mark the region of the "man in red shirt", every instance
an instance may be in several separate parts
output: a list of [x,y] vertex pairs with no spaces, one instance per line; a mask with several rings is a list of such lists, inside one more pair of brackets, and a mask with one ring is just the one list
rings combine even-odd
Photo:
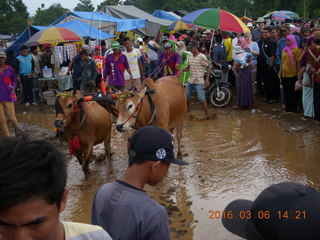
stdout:
[[96,83],[96,87],[99,88],[100,88],[102,75],[103,67],[104,58],[103,57],[101,54],[101,50],[100,46],[96,46],[95,49],[94,55],[92,55],[92,59],[95,61],[98,74],[97,73]]

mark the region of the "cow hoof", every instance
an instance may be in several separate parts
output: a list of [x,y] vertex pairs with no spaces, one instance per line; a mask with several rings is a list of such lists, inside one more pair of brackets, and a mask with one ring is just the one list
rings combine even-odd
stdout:
[[94,158],[95,162],[101,162],[106,160],[106,155],[104,154],[100,155],[99,157],[95,157],[95,160]]
[[87,181],[89,177],[90,177],[91,173],[89,170],[88,170],[84,172],[85,178]]

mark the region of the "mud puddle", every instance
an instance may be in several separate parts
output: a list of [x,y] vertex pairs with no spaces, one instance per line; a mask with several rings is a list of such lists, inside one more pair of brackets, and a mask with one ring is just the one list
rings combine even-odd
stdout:
[[[148,186],[145,189],[152,198],[166,206],[169,216],[172,239],[202,239],[239,239],[224,229],[220,219],[209,219],[209,211],[222,211],[229,202],[238,198],[254,199],[264,188],[274,183],[286,181],[293,181],[307,184],[315,188],[320,188],[320,162],[316,160],[320,154],[319,143],[320,137],[317,131],[302,130],[296,125],[290,125],[284,128],[279,121],[265,114],[253,114],[249,111],[233,111],[229,109],[220,109],[211,111],[216,113],[215,119],[198,121],[201,117],[186,121],[182,139],[184,159],[189,162],[190,166],[170,166],[168,177],[164,179],[162,183],[153,188]],[[113,125],[112,142],[113,161],[94,162],[90,163],[91,175],[89,180],[85,180],[80,166],[74,157],[69,157],[69,177],[68,181],[69,195],[68,207],[62,215],[63,219],[82,222],[90,222],[91,204],[95,191],[103,184],[119,178],[127,167],[126,143],[130,133],[121,134],[116,132]],[[18,114],[18,120],[29,124],[22,123],[26,131],[39,137],[53,139],[52,126],[54,114],[36,114],[32,115],[26,114]],[[103,153],[103,145],[97,145],[94,152],[98,156]],[[195,110],[191,113],[196,116],[204,113]],[[58,145],[63,151],[67,152],[66,146]]]

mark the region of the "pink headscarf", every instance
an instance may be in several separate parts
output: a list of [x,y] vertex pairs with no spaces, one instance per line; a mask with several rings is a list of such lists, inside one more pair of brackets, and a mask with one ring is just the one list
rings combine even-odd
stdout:
[[289,35],[285,38],[289,40],[290,40],[292,44],[290,45],[292,46],[288,46],[288,44],[283,50],[284,52],[285,50],[288,54],[290,58],[290,62],[293,68],[294,66],[292,53],[292,49],[294,48],[298,48],[297,42],[296,41],[294,35]]
[[173,42],[177,42],[177,40],[174,35],[171,35],[169,38],[169,39],[175,41]]
[[245,39],[243,38],[238,38],[238,42],[239,41],[242,43],[240,45],[242,48],[244,50],[248,48],[249,48],[249,46]]

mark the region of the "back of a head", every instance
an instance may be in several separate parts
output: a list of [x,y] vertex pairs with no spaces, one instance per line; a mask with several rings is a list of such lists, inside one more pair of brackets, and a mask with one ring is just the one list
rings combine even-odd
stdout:
[[219,34],[215,36],[215,39],[217,43],[221,43],[222,41],[222,35]]
[[10,138],[0,138],[0,211],[32,198],[40,197],[49,204],[56,204],[59,206],[66,186],[67,176],[67,167],[65,159],[62,153],[52,144],[44,140],[29,140]]

